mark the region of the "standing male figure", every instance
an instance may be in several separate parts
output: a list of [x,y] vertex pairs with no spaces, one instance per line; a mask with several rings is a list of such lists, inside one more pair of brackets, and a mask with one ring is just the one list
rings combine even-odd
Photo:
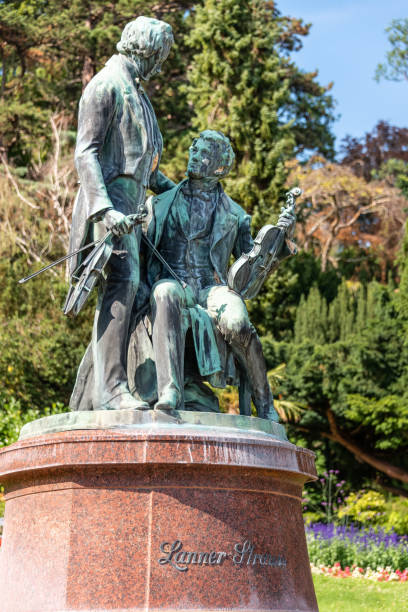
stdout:
[[[144,17],[139,17],[126,26],[117,47],[119,54],[113,56],[87,86],[80,101],[75,159],[81,185],[74,207],[70,240],[70,252],[93,240],[99,239],[110,229],[113,234],[113,253],[109,261],[106,277],[98,295],[98,303],[93,327],[92,350],[94,379],[93,402],[99,409],[129,409],[148,408],[147,404],[136,400],[129,391],[126,372],[127,344],[132,307],[139,283],[139,262],[140,228],[133,230],[127,216],[138,212],[144,204],[147,187],[159,194],[175,185],[158,170],[162,149],[162,139],[153,109],[139,81],[149,79],[159,72],[169,53],[173,40],[172,27],[165,22]],[[71,274],[74,282],[80,261],[76,257],[71,264]],[[81,376],[81,365],[77,376]]]
[[[216,343],[212,328],[221,335],[246,373],[258,416],[278,420],[267,378],[266,366],[259,337],[251,323],[243,298],[227,287],[227,273],[231,255],[237,258],[251,250],[253,243],[250,231],[250,216],[224,193],[218,180],[228,174],[234,159],[234,154],[228,138],[218,132],[206,130],[193,143],[190,150],[187,172],[188,178],[171,190],[148,201],[151,217],[147,230],[148,236],[185,287],[176,280],[150,251],[147,262],[147,279],[151,287],[152,327],[152,342],[157,375],[158,400],[155,409],[170,410],[183,407],[185,337],[188,325],[192,328],[198,365],[202,375],[215,374],[222,365],[216,353]],[[280,260],[294,253],[294,246],[289,239],[294,232],[295,218],[285,209],[280,216],[277,226],[285,231],[288,238],[278,254]],[[186,310],[190,319],[186,322]]]

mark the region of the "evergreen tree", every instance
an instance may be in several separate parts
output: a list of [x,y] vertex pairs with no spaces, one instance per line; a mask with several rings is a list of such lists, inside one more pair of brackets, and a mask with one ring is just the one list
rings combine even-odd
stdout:
[[375,77],[378,82],[382,78],[394,81],[401,81],[408,80],[408,17],[401,19],[393,19],[390,25],[385,29],[388,34],[388,39],[392,49],[386,53],[386,63],[377,65]]
[[325,299],[321,294],[317,286],[313,286],[310,291],[307,298],[302,297],[296,312],[294,339],[294,343],[300,343],[306,339],[312,340],[317,343],[322,344],[327,340],[327,303]]
[[398,259],[399,267],[400,282],[397,297],[396,296],[397,307],[401,318],[408,324],[408,225],[406,222],[404,237],[401,247]]
[[330,131],[333,102],[327,91],[316,82],[315,74],[301,72],[289,55],[301,47],[300,37],[308,34],[308,28],[300,20],[282,16],[273,2],[262,0],[205,0],[202,6],[197,6],[193,18],[193,25],[188,41],[195,53],[189,75],[188,98],[194,110],[192,125],[197,131],[209,128],[223,131],[231,138],[236,154],[236,169],[226,181],[228,193],[254,215],[255,226],[270,220],[272,209],[277,204],[286,176],[285,161],[296,154],[310,149],[332,153],[333,137]]
[[[351,469],[352,463],[349,453],[389,479],[389,484],[395,479],[408,484],[408,472],[404,454],[408,446],[406,427],[408,416],[408,348],[404,332],[406,323],[397,311],[398,295],[392,286],[384,286],[372,281],[367,287],[350,286],[343,280],[336,296],[329,305],[329,316],[325,318],[324,297],[317,287],[313,287],[306,298],[302,296],[296,314],[294,343],[276,343],[269,338],[263,339],[269,367],[274,367],[283,361],[287,364],[285,381],[280,389],[283,399],[289,399],[307,407],[300,420],[293,423],[293,436],[299,430],[313,448],[318,449],[322,439],[329,440],[329,454],[336,457],[337,464],[356,481]],[[341,454],[337,445],[344,449]],[[365,470],[366,477],[371,474]]]

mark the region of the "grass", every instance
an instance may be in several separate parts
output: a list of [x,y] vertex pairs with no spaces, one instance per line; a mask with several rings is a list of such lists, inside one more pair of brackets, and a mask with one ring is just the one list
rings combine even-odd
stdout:
[[371,612],[408,611],[408,583],[387,583],[373,582],[368,580],[347,578],[345,579],[314,575],[313,578],[320,612]]

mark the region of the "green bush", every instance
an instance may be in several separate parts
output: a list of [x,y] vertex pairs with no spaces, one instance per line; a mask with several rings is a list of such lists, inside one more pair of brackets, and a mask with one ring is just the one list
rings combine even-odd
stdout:
[[0,392],[0,447],[6,446],[18,440],[20,431],[24,424],[41,417],[67,411],[67,408],[59,402],[53,403],[50,407],[46,407],[42,410],[36,409],[29,409],[23,410],[21,401],[12,397],[7,397],[4,392]]
[[340,508],[337,515],[338,519],[347,519],[364,527],[380,526],[389,531],[392,530],[401,535],[408,535],[408,500],[393,496],[386,499],[385,495],[373,490],[364,491],[351,493],[345,500],[345,505]]
[[386,516],[385,529],[392,529],[400,535],[408,535],[408,499],[397,498],[393,498],[387,502],[386,509]]
[[345,500],[345,505],[340,508],[338,512],[338,519],[347,518],[356,523],[363,525],[367,524],[372,526],[379,525],[383,525],[386,521],[386,498],[380,493],[374,490],[370,490],[366,492],[351,493]]

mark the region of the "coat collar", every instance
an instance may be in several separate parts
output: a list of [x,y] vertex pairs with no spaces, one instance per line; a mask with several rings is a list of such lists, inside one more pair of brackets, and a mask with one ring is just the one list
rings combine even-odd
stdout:
[[153,209],[152,214],[152,222],[149,224],[147,232],[149,237],[157,247],[160,241],[169,210],[182,185],[188,180],[186,179],[182,181],[175,187],[153,198],[152,205]]
[[137,72],[136,68],[131,60],[122,54],[115,54],[106,62],[106,66],[115,70],[119,70],[125,78],[126,83],[129,88],[130,83],[140,94],[145,93],[144,89],[141,84]]

